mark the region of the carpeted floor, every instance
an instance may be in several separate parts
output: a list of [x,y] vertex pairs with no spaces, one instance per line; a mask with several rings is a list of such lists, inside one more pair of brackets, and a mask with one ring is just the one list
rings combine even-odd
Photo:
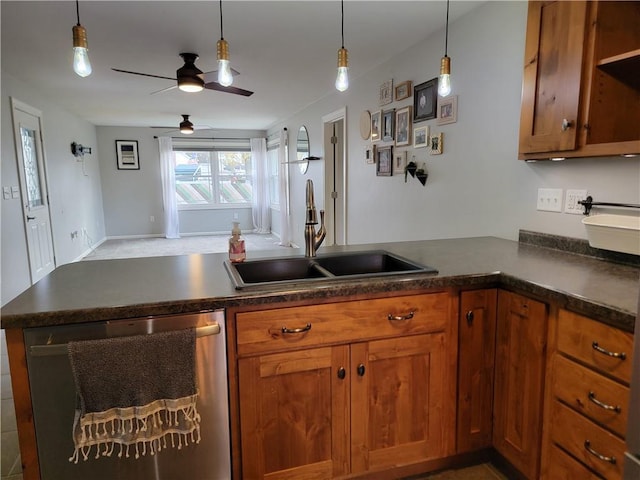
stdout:
[[[190,236],[177,239],[169,239],[162,237],[156,237],[137,239],[113,240],[107,240],[82,260],[97,260],[123,258],[181,255],[200,253],[223,253],[228,251],[228,243],[229,235],[208,235],[206,236]],[[252,251],[259,250],[279,250],[287,248],[279,245],[279,238],[272,235],[250,234],[241,235],[245,240],[245,247],[248,254]]]

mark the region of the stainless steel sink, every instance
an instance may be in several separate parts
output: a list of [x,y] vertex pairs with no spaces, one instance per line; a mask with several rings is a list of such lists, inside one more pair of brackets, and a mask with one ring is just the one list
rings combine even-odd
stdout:
[[247,261],[240,263],[232,263],[225,260],[225,266],[236,289],[243,289],[249,287],[261,287],[300,283],[319,282],[334,279],[362,278],[417,273],[438,273],[431,267],[427,267],[386,251],[377,250],[362,252],[345,252],[319,255],[313,258],[303,257],[282,257]]

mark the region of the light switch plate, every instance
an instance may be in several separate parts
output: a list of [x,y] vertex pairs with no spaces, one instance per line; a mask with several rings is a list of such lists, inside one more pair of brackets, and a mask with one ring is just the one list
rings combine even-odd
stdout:
[[562,189],[544,188],[538,188],[537,206],[537,210],[544,211],[558,212],[562,212],[562,195],[563,191]]
[[4,186],[2,190],[3,198],[3,199],[7,200],[11,198],[11,191],[10,187],[6,186]]

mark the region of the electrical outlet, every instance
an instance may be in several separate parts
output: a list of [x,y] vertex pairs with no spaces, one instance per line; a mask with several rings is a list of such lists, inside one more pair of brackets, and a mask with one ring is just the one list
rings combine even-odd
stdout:
[[562,197],[563,189],[540,188],[538,189],[537,206],[537,210],[543,211],[562,212]]
[[587,190],[567,189],[566,194],[564,211],[565,213],[581,215],[584,214],[584,206],[578,203],[581,200],[585,200],[587,197]]
[[155,221],[155,216],[151,215],[149,218],[151,223],[154,223]]
[[233,218],[234,220],[238,220],[239,218],[239,214],[236,212],[233,213]]

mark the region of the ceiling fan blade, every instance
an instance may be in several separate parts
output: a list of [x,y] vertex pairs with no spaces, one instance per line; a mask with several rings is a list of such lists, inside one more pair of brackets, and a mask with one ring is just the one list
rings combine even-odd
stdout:
[[245,96],[251,96],[254,92],[231,86],[227,87],[223,86],[216,82],[209,82],[204,85],[205,89],[209,89],[229,93]]
[[164,88],[160,90],[155,91],[150,93],[150,95],[154,95],[166,92],[167,91],[177,88],[177,85],[172,85],[172,86]]
[[163,79],[175,81],[177,81],[176,78],[169,77],[150,74],[143,73],[124,70],[120,69],[112,68],[112,70],[117,72],[130,74],[149,77]]
[[[204,77],[205,83],[208,83],[212,81],[216,81],[217,79],[218,70],[213,70],[204,73]],[[231,68],[232,75],[235,77],[241,74],[239,72],[233,68]]]

